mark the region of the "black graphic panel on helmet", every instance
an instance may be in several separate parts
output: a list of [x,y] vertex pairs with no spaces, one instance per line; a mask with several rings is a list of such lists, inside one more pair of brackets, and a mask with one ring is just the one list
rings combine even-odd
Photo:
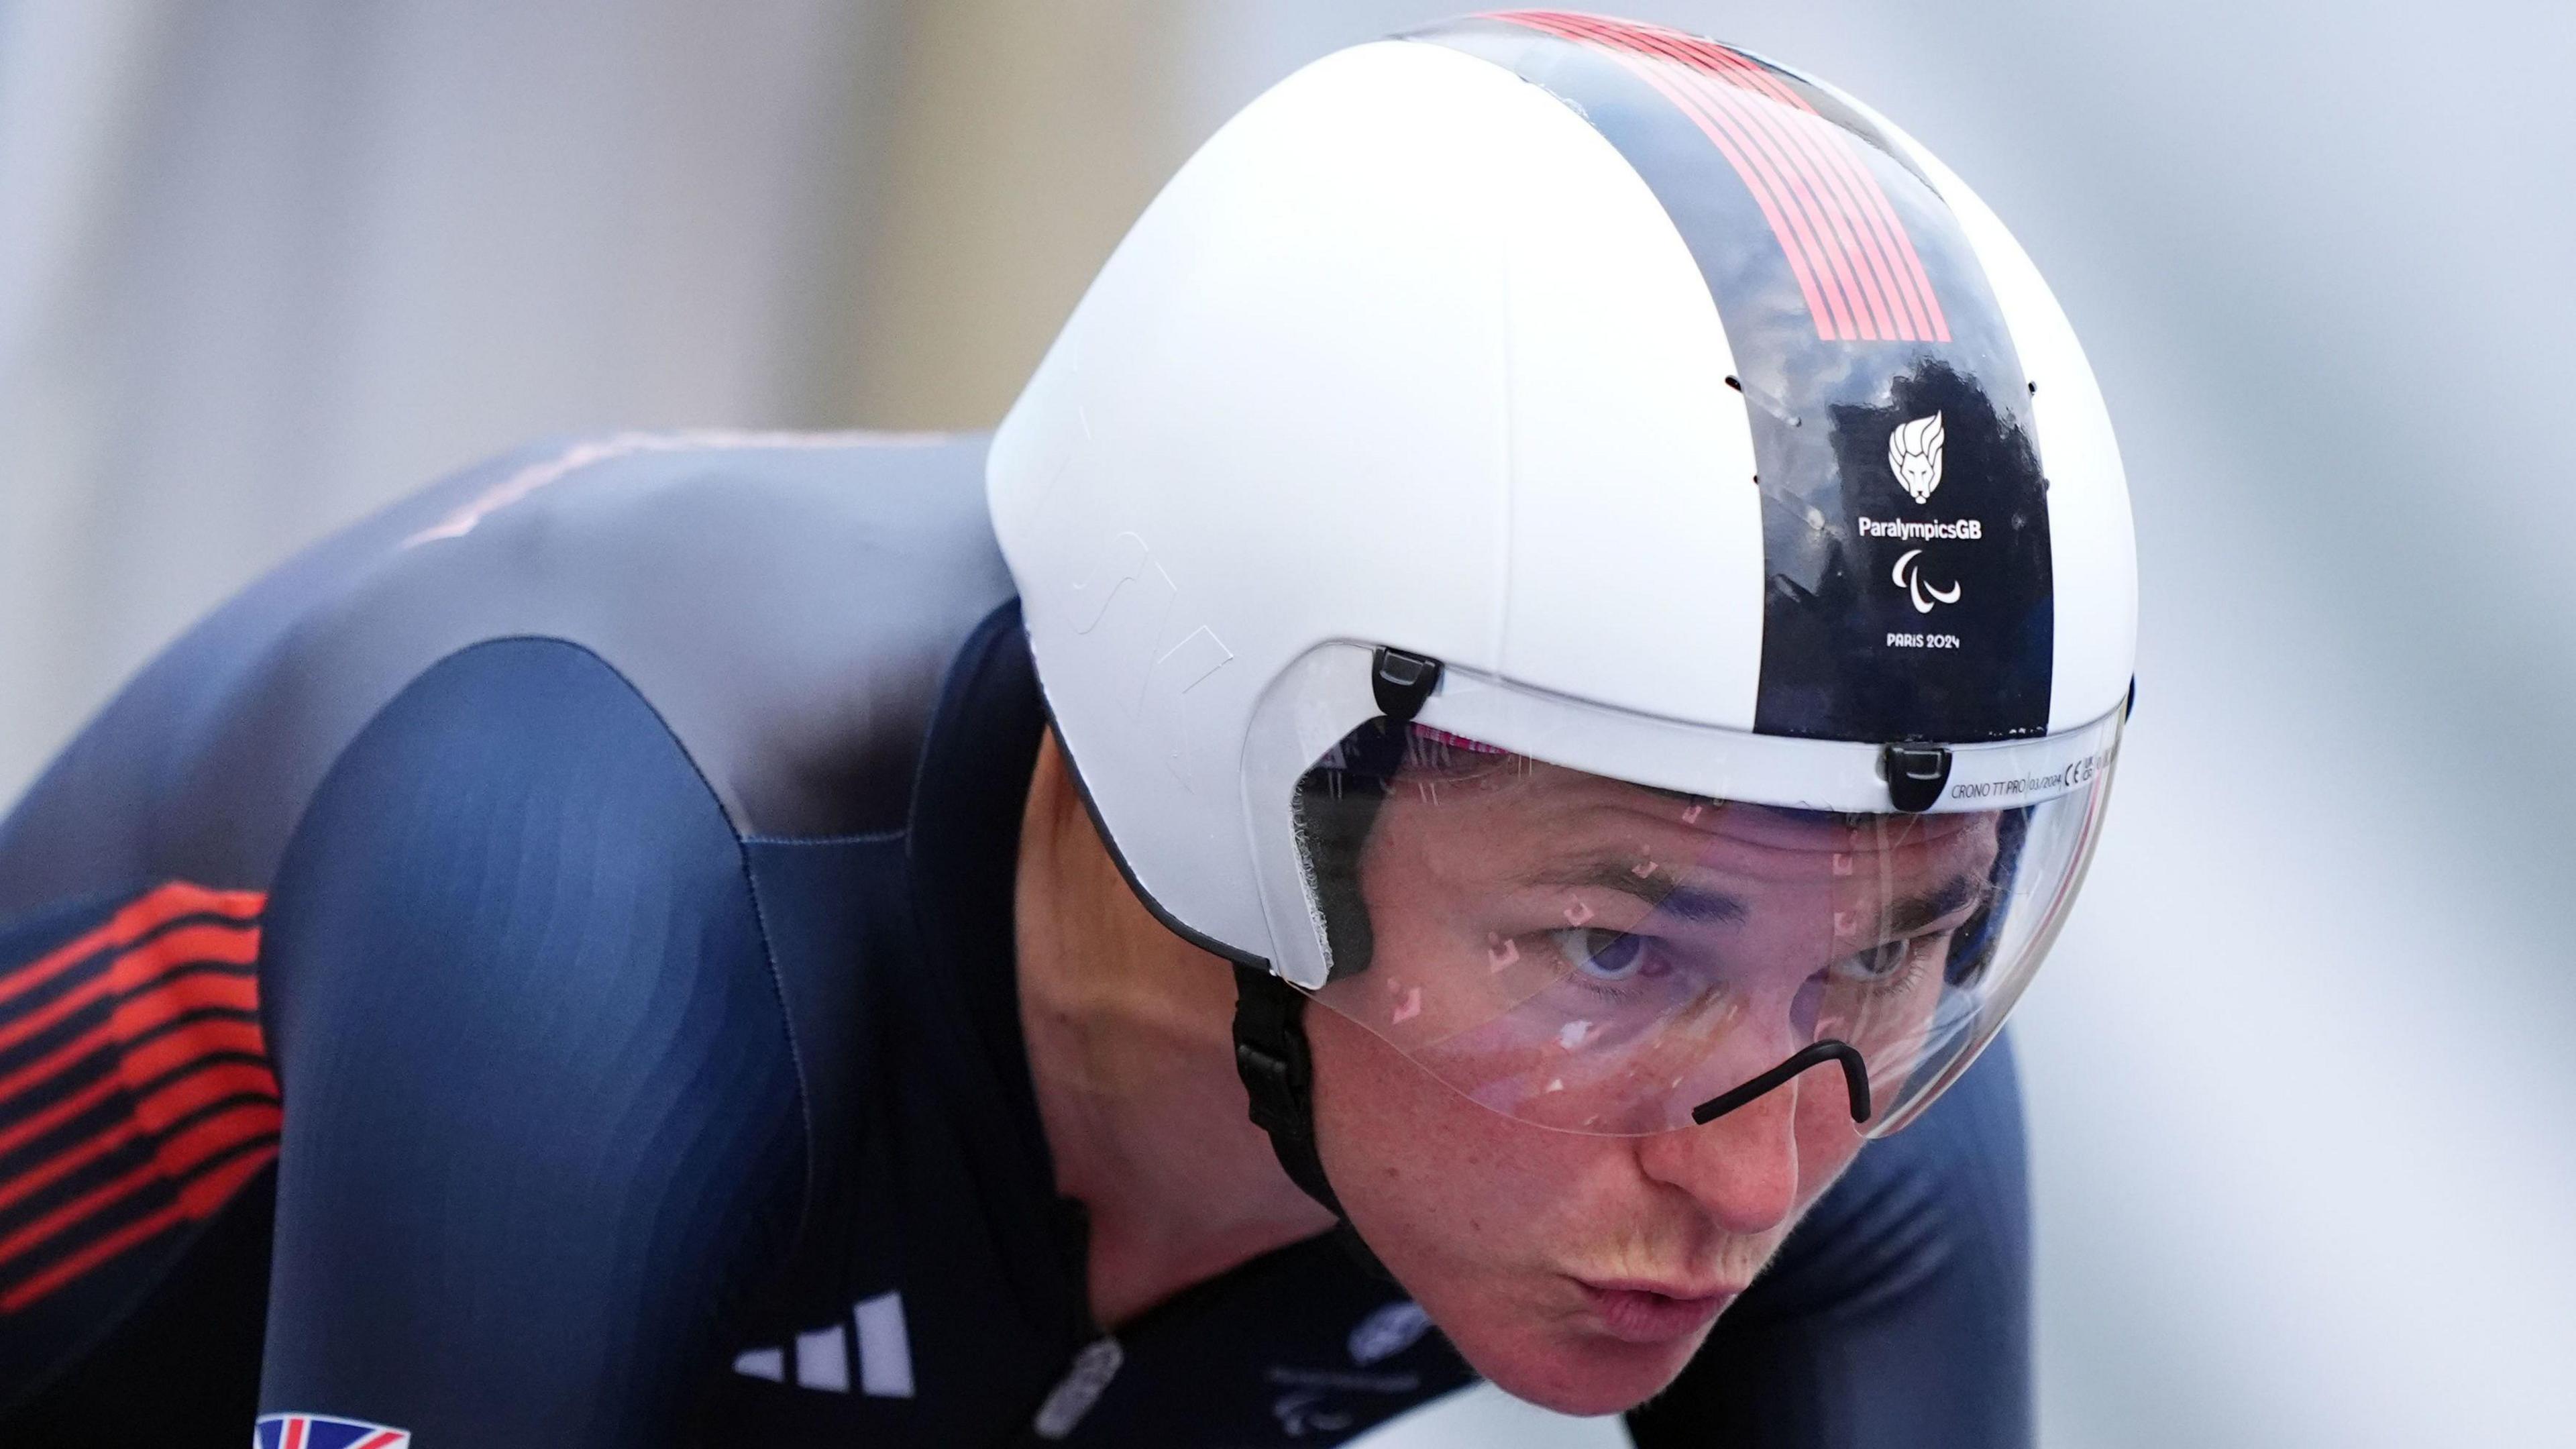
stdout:
[[1884,402],[1834,404],[1813,426],[1830,442],[1832,466],[1792,475],[1765,493],[1766,592],[1759,726],[1764,732],[1835,738],[1972,741],[2043,733],[2048,716],[2053,635],[2050,551],[2039,463],[2025,427],[1946,361],[1930,360],[1887,384]]
[[1681,31],[1564,12],[1527,10],[1455,22],[1414,35],[1503,65],[1565,102],[1617,148],[1673,220],[1717,303],[1751,428],[1764,513],[1765,623],[1754,727],[1762,733],[1839,739],[1985,741],[2046,732],[2054,641],[2046,496],[2029,420],[2029,389],[1989,282],[1958,220],[1931,185],[1865,118],[1804,80],[1756,58]]

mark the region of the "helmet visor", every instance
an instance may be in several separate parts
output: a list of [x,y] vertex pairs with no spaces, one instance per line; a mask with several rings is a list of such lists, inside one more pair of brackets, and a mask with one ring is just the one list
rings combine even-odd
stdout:
[[1798,808],[1643,785],[1549,762],[1432,727],[1374,718],[1347,732],[1296,778],[1292,834],[1325,971],[1311,998],[1379,1036],[1438,1079],[1487,1107],[1541,1126],[1592,1134],[1643,1135],[1691,1125],[1774,1084],[1851,1094],[1856,1133],[1875,1135],[1901,1125],[1956,1075],[1991,1036],[2056,933],[2097,830],[2109,781],[2108,763],[2055,795],[2005,807],[1907,815]]

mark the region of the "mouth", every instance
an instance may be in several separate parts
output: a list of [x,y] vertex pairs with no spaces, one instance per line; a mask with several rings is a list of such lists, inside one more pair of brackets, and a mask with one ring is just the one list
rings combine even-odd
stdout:
[[1686,1338],[1704,1330],[1742,1291],[1740,1286],[1704,1286],[1626,1280],[1603,1282],[1576,1279],[1601,1329],[1612,1337],[1634,1344],[1660,1344]]

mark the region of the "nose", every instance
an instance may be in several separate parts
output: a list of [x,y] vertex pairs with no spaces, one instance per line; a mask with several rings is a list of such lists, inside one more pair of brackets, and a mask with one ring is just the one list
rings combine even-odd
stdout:
[[[1760,1234],[1777,1226],[1793,1213],[1799,1196],[1798,1098],[1810,1086],[1804,1078],[1773,1091],[1708,1124],[1638,1138],[1638,1161],[1648,1177],[1683,1190],[1723,1231],[1742,1235]],[[1841,1084],[1826,1073],[1815,1073],[1815,1089],[1839,1091]]]

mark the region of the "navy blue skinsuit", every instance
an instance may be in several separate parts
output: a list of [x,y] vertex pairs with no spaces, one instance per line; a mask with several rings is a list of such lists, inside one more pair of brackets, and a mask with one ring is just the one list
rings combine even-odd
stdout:
[[[205,622],[132,683],[0,826],[0,1445],[237,1444],[254,1413],[330,1414],[410,1430],[422,1447],[682,1445],[1330,1445],[1471,1380],[1436,1329],[1325,1238],[1287,1247],[1188,1291],[1107,1339],[1087,1318],[1081,1209],[1056,1195],[1018,1031],[1010,913],[1018,818],[1045,718],[1010,587],[982,512],[982,440],[635,435],[527,451],[435,486],[294,560]],[[1865,1150],[1669,1393],[1630,1418],[1641,1445],[1994,1446],[2029,1442],[2026,1212],[2018,1099],[2000,1050],[1908,1132]]]

